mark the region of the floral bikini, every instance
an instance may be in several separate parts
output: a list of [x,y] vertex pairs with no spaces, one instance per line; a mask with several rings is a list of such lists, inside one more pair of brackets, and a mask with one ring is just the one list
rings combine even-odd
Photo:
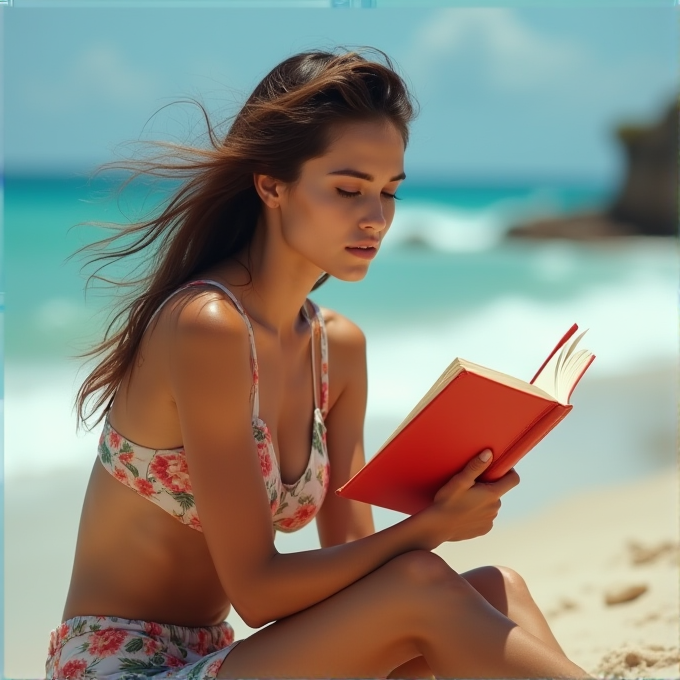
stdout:
[[[326,431],[324,423],[328,399],[328,375],[327,342],[324,323],[319,309],[309,299],[303,308],[303,312],[312,329],[312,362],[315,390],[311,452],[306,469],[295,483],[287,484],[281,480],[279,467],[268,427],[259,417],[258,368],[252,325],[241,305],[227,288],[214,281],[195,281],[188,286],[216,285],[230,297],[243,318],[249,331],[253,380],[251,398],[253,404],[252,417],[252,428],[265,485],[269,499],[274,529],[285,532],[291,532],[308,524],[319,509],[328,487],[329,465],[326,449]],[[106,468],[114,477],[192,528],[203,531],[196,511],[184,449],[155,450],[134,444],[113,429],[107,415],[98,450],[100,459]],[[321,353],[320,398],[317,406],[316,384],[317,365],[314,346],[319,341]]]
[[[69,619],[51,633],[49,654],[46,667],[48,679],[106,678],[110,680],[129,680],[146,677],[199,679],[214,678],[227,654],[236,644],[231,626],[227,623],[205,628],[190,628],[104,616],[86,616]],[[251,389],[253,435],[269,501],[274,530],[292,532],[308,524],[319,510],[328,488],[329,470],[324,419],[328,409],[328,347],[324,322],[318,307],[308,299],[301,309],[312,330],[312,366],[315,388],[311,451],[306,469],[297,481],[288,485],[282,481],[269,429],[259,417],[258,368],[253,330],[243,307],[228,289],[215,280],[192,281],[172,294],[196,286],[217,286],[226,293],[242,316],[249,332],[253,381]],[[193,529],[203,531],[197,514],[184,448],[153,450],[131,442],[111,427],[107,413],[97,452],[103,465],[115,478]],[[315,346],[318,342],[320,349],[320,380],[317,384],[317,364]]]

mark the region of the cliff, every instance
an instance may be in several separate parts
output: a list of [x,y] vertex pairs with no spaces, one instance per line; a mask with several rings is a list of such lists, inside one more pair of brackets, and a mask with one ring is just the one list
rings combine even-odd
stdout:
[[678,228],[678,190],[679,106],[675,101],[660,121],[650,126],[620,126],[615,133],[624,150],[626,158],[626,170],[624,180],[615,198],[610,205],[601,211],[574,214],[537,220],[511,228],[507,235],[513,238],[557,238],[579,240],[598,240],[611,237],[634,235],[661,236],[676,236]]

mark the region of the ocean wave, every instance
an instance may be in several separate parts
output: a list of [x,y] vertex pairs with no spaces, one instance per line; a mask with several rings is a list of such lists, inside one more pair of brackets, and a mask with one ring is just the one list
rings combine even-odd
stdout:
[[368,412],[372,418],[404,416],[456,356],[529,380],[562,335],[575,322],[583,329],[590,329],[581,344],[596,353],[597,359],[589,371],[589,378],[631,374],[653,367],[677,365],[678,338],[675,287],[669,285],[664,277],[638,272],[623,282],[602,285],[562,301],[541,301],[509,295],[497,298],[475,310],[458,315],[455,319],[432,316],[430,321],[413,328],[406,323],[385,333],[376,327],[367,332],[369,379],[370,384]]
[[445,252],[470,252],[487,250],[498,245],[510,227],[520,222],[540,216],[563,212],[559,192],[538,188],[525,196],[500,199],[485,207],[469,208],[419,200],[397,209],[385,247],[419,246]]
[[[367,449],[374,450],[456,356],[529,380],[563,333],[576,321],[582,329],[590,328],[582,344],[598,356],[583,381],[594,381],[660,369],[672,372],[677,369],[677,276],[657,258],[638,253],[645,261],[638,268],[631,266],[628,276],[591,285],[567,298],[541,300],[513,294],[498,295],[475,307],[445,313],[434,308],[430,317],[415,324],[406,309],[389,323],[365,326],[368,345],[369,395],[367,415]],[[9,477],[25,474],[45,474],[60,467],[91,466],[94,459],[99,431],[76,433],[73,400],[84,373],[63,359],[49,362],[8,361],[5,367],[5,473]],[[568,255],[550,255],[545,268],[552,275],[574,275]]]

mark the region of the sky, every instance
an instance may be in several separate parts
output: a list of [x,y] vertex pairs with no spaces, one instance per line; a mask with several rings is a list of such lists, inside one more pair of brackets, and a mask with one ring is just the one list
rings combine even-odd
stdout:
[[185,96],[200,97],[219,120],[234,112],[258,81],[278,62],[297,51],[321,47],[370,45],[382,49],[395,60],[419,102],[421,113],[414,125],[406,162],[408,177],[433,182],[556,178],[614,184],[622,172],[623,154],[613,132],[619,123],[650,123],[660,116],[678,91],[678,22],[672,8],[618,7],[379,8],[366,10],[302,9],[252,9],[221,7],[26,8],[17,6],[3,12],[5,60],[4,77],[5,171],[7,175],[88,173],[98,164],[113,159],[124,142],[142,137],[189,139],[198,132],[195,115],[186,107],[161,107]]

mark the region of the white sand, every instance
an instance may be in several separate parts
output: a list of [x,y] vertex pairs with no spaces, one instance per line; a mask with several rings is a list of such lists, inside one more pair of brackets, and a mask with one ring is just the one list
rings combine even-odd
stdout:
[[[582,494],[554,506],[538,517],[499,527],[486,536],[459,544],[447,544],[436,550],[459,572],[483,564],[502,564],[513,568],[522,575],[568,656],[589,672],[599,675],[615,675],[630,678],[680,678],[680,640],[678,478],[674,468],[665,473],[636,482]],[[633,586],[644,586],[644,591],[635,600],[607,605],[605,599]]]
[[[680,678],[678,570],[678,487],[676,470],[670,469],[664,474],[570,498],[535,517],[496,527],[489,535],[465,543],[447,544],[438,550],[458,572],[484,564],[505,564],[523,575],[540,606],[544,609],[560,643],[574,661],[595,674],[631,677]],[[83,469],[75,472],[57,473],[50,477],[8,481],[6,489],[5,598],[5,678],[41,678],[49,632],[60,620],[69,579],[80,508],[89,470]],[[647,590],[630,602],[605,605],[605,596],[611,589],[639,585]],[[229,615],[239,638],[250,632],[236,616]]]

